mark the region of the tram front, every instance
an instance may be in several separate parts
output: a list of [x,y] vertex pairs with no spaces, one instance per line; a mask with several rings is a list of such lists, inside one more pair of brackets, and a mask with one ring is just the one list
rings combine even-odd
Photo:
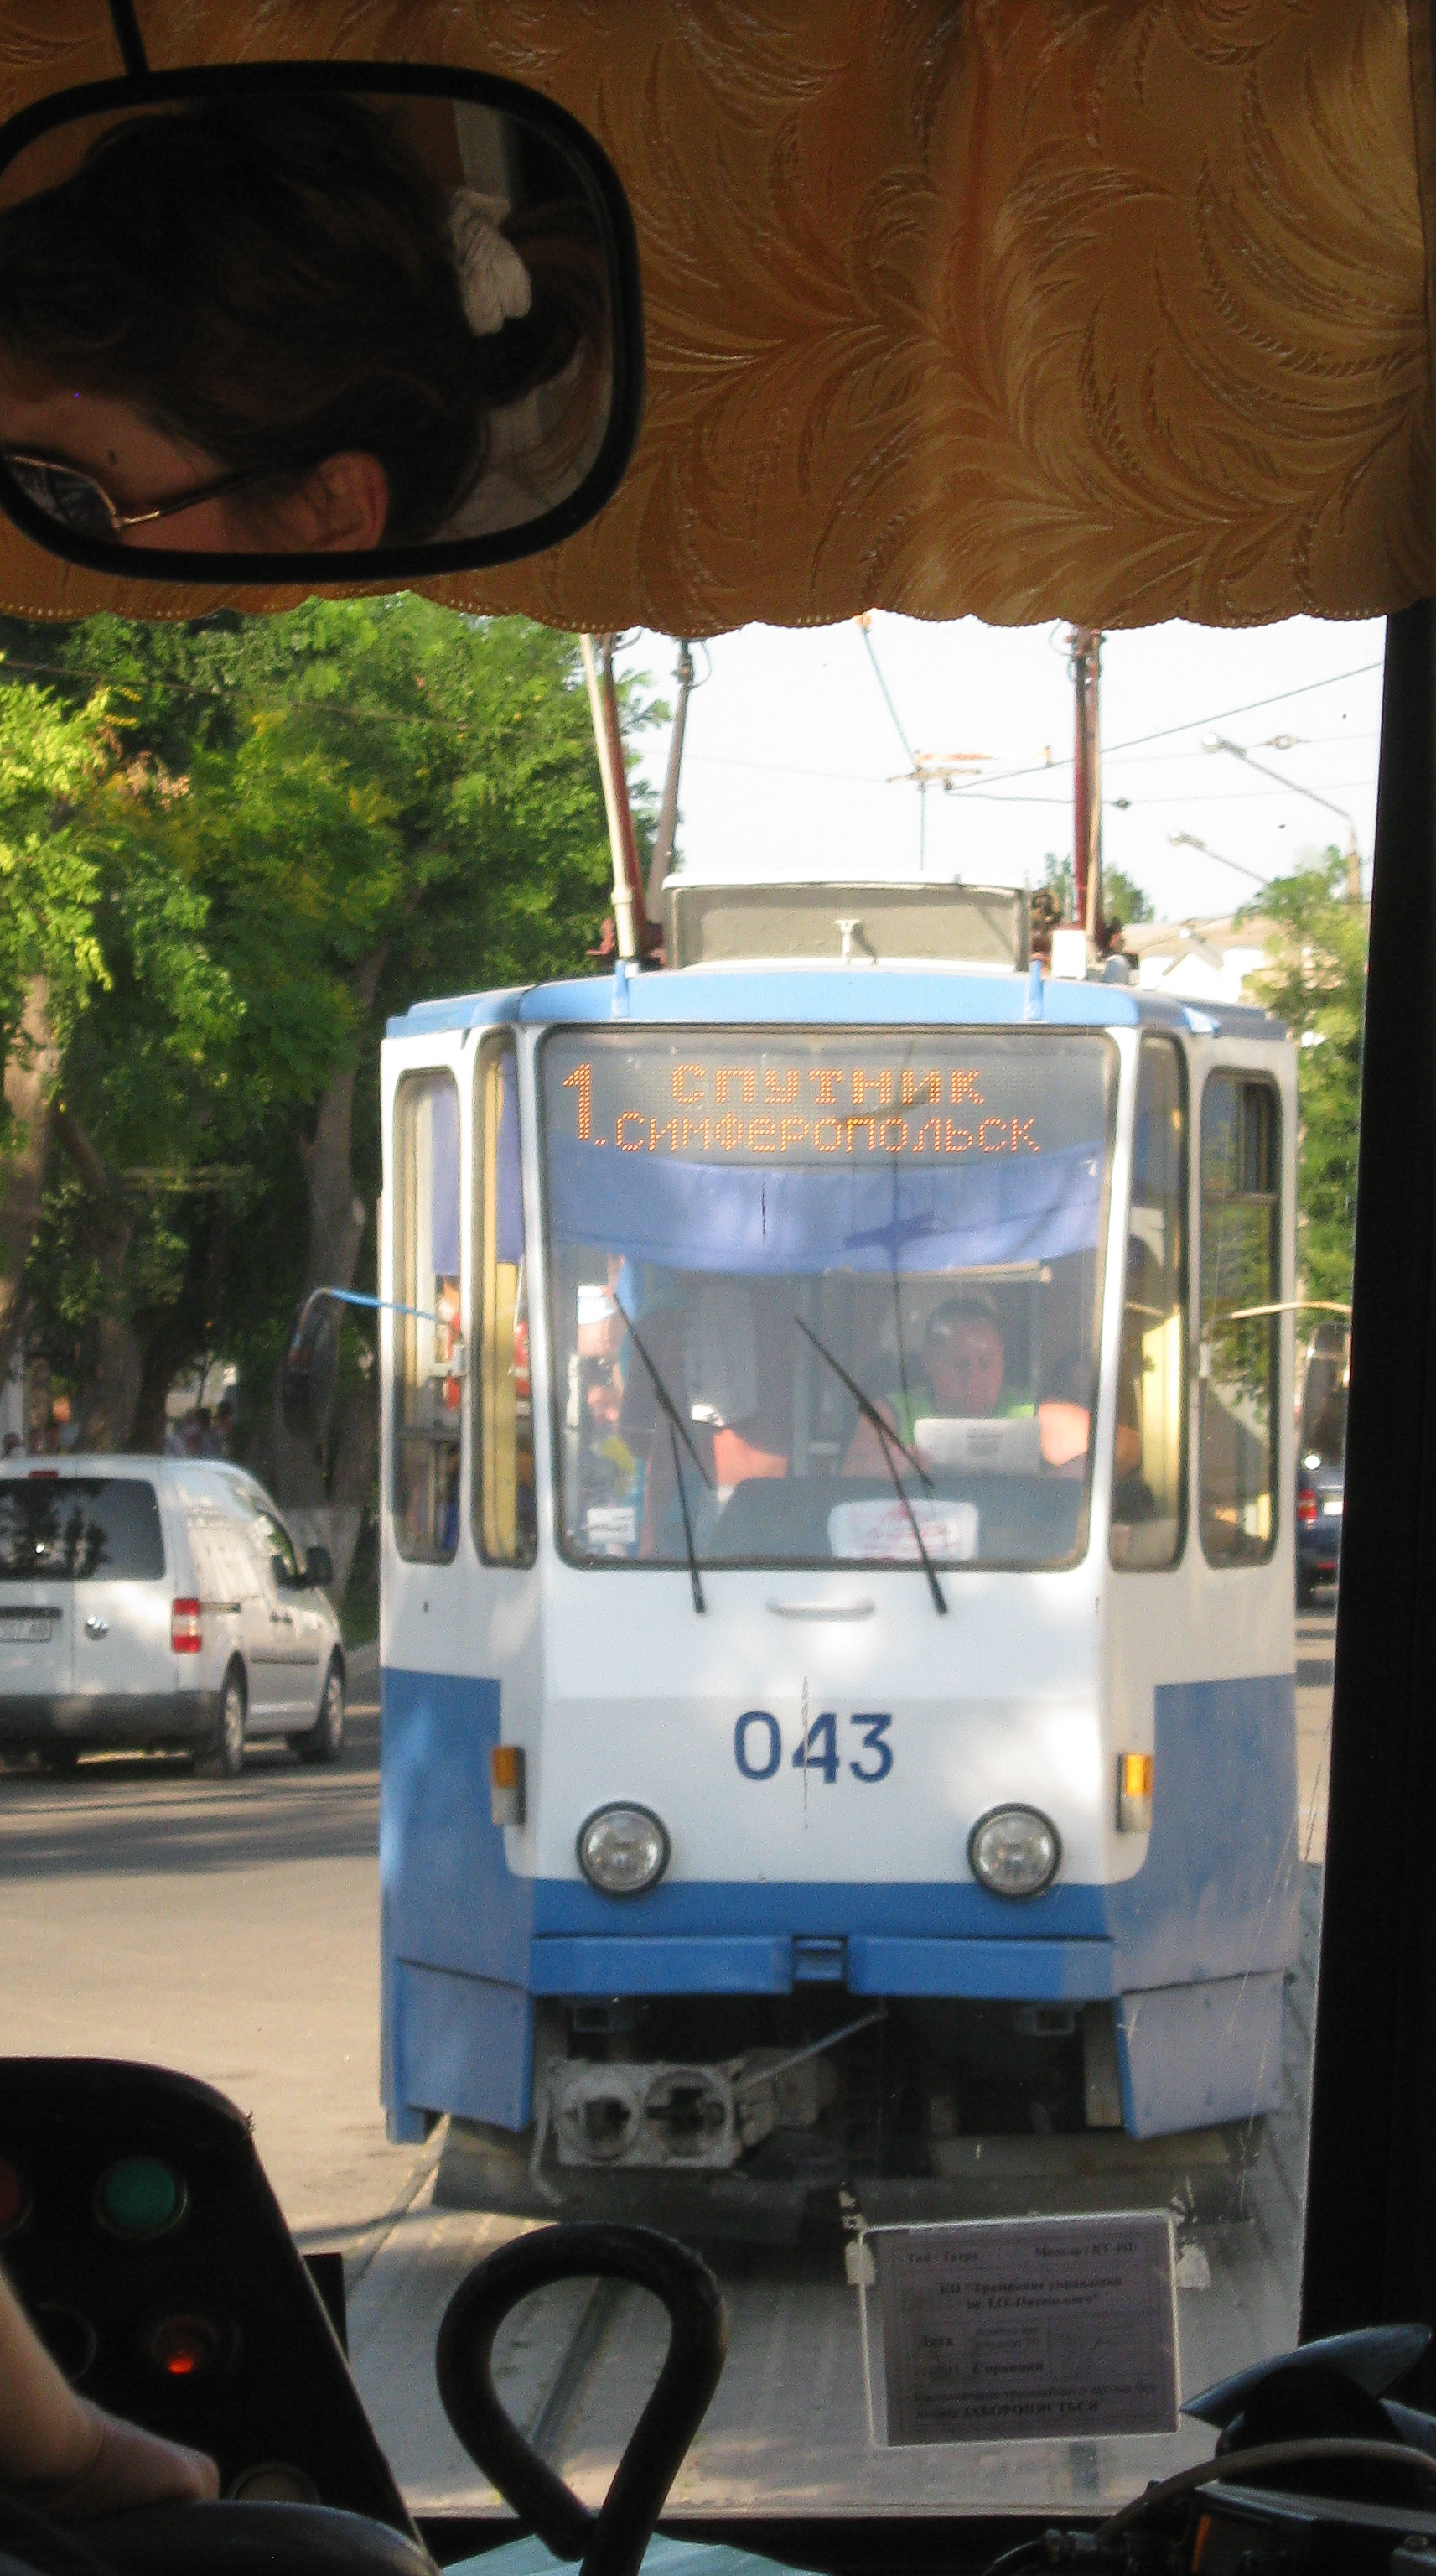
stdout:
[[[697,970],[428,1008],[396,1026],[386,1076],[390,1297],[419,1313],[391,1318],[383,1642],[386,2099],[396,2135],[451,2111],[448,2188],[509,2206],[680,2213],[684,2194],[794,2222],[815,2183],[860,2184],[864,2211],[1062,2205],[1062,2136],[1107,2130],[1113,2206],[1129,2203],[1143,2158],[1169,2183],[1158,2140],[1217,2191],[1233,2169],[1223,2128],[1277,2103],[1283,1978],[1296,1950],[1290,1475],[1290,1049],[1258,1013],[1187,1015],[1117,988],[998,975],[790,970],[742,976]],[[1090,2140],[1075,2197],[1104,2188]]]

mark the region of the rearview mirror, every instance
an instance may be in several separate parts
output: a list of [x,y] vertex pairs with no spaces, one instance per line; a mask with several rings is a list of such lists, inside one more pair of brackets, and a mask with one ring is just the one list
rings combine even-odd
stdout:
[[335,1399],[340,1322],[334,1305],[327,1296],[307,1299],[299,1308],[281,1364],[279,1386],[281,1416],[288,1435],[308,1448],[318,1449],[326,1438]]
[[0,506],[42,547],[92,568],[167,580],[411,579],[509,561],[553,545],[589,520],[617,487],[636,440],[642,397],[642,334],[636,246],[624,192],[601,149],[567,113],[507,81],[423,69],[319,64],[146,74],[45,100],[0,129]]

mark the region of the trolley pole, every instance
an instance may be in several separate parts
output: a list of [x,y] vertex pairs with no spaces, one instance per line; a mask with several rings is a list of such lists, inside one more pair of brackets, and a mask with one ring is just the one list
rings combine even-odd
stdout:
[[1086,931],[1091,949],[1100,949],[1103,930],[1102,882],[1099,686],[1101,631],[1082,627],[1070,629],[1070,667],[1074,684],[1074,833],[1073,858],[1075,923]]
[[613,670],[613,637],[582,633],[579,640],[592,717],[612,855],[614,918],[617,954],[626,961],[635,961],[648,946],[648,932],[626,779]]

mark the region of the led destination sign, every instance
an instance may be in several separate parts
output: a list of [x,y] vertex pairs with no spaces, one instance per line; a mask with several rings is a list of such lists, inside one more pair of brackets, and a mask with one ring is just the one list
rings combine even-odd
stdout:
[[1021,1039],[965,1032],[951,1040],[863,1031],[857,1042],[802,1032],[765,1033],[761,1043],[683,1032],[614,1038],[588,1031],[551,1040],[544,1058],[549,1133],[594,1153],[725,1163],[823,1164],[1029,1158],[1102,1136],[1107,1048],[1089,1038]]

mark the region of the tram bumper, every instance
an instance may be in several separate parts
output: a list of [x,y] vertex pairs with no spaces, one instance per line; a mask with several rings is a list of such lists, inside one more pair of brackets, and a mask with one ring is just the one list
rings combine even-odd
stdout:
[[1097,1938],[916,1937],[870,1934],[808,1938],[791,1934],[698,1936],[642,1935],[545,1935],[532,1943],[531,1991],[545,1997],[787,1992],[806,1984],[842,1984],[854,1995],[897,1998],[923,1996],[981,2000],[1078,2002],[1113,1999],[1119,1991],[1118,1951],[1113,1941]]

